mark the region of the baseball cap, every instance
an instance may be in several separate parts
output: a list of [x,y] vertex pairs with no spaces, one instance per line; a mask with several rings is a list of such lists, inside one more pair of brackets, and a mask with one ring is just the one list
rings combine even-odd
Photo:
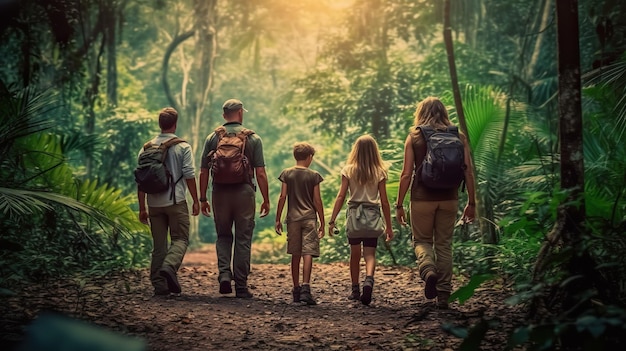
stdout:
[[229,99],[224,102],[223,107],[224,112],[229,111],[235,111],[241,109],[242,109],[246,112],[249,112],[243,106],[243,104],[240,100],[236,99]]

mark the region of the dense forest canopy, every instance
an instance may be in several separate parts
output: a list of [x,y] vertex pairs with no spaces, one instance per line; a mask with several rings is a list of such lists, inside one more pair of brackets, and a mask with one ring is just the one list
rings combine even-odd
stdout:
[[[489,272],[515,283],[530,283],[538,277],[555,277],[544,286],[553,286],[568,274],[538,275],[559,270],[563,256],[580,254],[568,248],[568,240],[551,243],[549,233],[559,226],[559,208],[585,203],[580,220],[584,252],[596,269],[602,289],[595,293],[607,303],[624,303],[626,208],[626,2],[618,0],[581,0],[574,3],[579,34],[583,150],[584,188],[574,192],[561,177],[561,143],[559,106],[559,59],[572,54],[559,47],[557,0],[453,0],[449,1],[403,0],[257,0],[140,0],[5,0],[0,2],[0,113],[1,183],[0,286],[26,279],[46,278],[77,270],[93,271],[146,266],[151,241],[146,227],[138,222],[133,170],[140,146],[158,132],[157,110],[170,105],[180,111],[179,136],[191,142],[198,167],[205,136],[222,123],[221,103],[232,96],[241,99],[249,111],[244,118],[245,125],[258,133],[264,142],[273,213],[280,186],[276,178],[282,169],[293,164],[291,144],[306,140],[318,148],[312,167],[323,175],[322,192],[325,208],[330,208],[340,182],[339,172],[354,139],[367,132],[376,138],[390,167],[388,194],[395,197],[402,160],[402,144],[412,123],[416,103],[428,96],[438,96],[445,102],[455,123],[466,122],[477,175],[479,220],[477,225],[459,226],[455,244],[455,268],[469,277]],[[382,263],[411,265],[414,261],[408,229],[398,226],[396,240],[379,248]],[[257,220],[255,240],[279,247],[266,258],[283,262],[282,239],[273,234],[273,216]],[[348,252],[342,235],[322,241],[323,261],[345,260]],[[215,240],[212,219],[197,218],[192,228],[193,245]],[[461,101],[454,100],[447,49],[443,33],[450,29]],[[450,3],[449,28],[443,28],[445,3]],[[547,241],[556,258],[540,249]]]

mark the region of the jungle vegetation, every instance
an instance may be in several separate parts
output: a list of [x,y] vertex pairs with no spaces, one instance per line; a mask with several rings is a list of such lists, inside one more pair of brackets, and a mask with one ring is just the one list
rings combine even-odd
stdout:
[[[511,338],[511,345],[529,344],[536,349],[612,346],[624,331],[626,287],[626,53],[626,2],[615,0],[458,0],[436,1],[414,0],[254,0],[139,0],[10,0],[0,2],[0,117],[0,285],[5,293],[13,284],[81,273],[94,274],[145,267],[149,261],[151,241],[148,228],[138,222],[133,170],[140,145],[158,132],[157,113],[164,106],[173,106],[182,114],[177,133],[192,143],[198,167],[205,136],[221,123],[221,103],[232,96],[243,100],[248,110],[244,123],[263,137],[273,212],[280,185],[276,178],[282,169],[293,164],[291,146],[295,141],[308,141],[318,149],[312,167],[323,175],[322,197],[329,210],[340,183],[339,171],[355,138],[367,132],[376,138],[390,167],[388,192],[394,202],[401,167],[403,141],[412,123],[416,103],[429,95],[443,98],[454,121],[464,126],[471,142],[478,185],[478,224],[459,226],[454,243],[456,273],[467,277],[469,284],[454,295],[460,300],[471,296],[472,289],[486,279],[500,279],[519,293],[508,303],[524,304],[529,309],[529,320]],[[409,229],[398,226],[392,244],[380,246],[379,261],[390,265],[414,265]],[[255,241],[274,248],[263,257],[268,262],[285,262],[284,239],[273,234],[273,214],[256,222]],[[345,260],[348,252],[343,234],[322,240],[322,262]],[[192,228],[192,245],[215,240],[213,219],[198,217]],[[467,332],[467,338],[479,337],[490,324]]]

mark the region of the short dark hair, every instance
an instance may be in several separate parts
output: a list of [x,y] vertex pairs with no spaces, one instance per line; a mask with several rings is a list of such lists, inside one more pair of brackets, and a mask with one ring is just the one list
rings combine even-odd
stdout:
[[175,109],[170,107],[166,107],[161,110],[159,114],[159,127],[163,130],[171,129],[177,122],[178,118],[178,113]]
[[293,151],[294,158],[298,161],[300,161],[305,160],[308,156],[313,155],[315,154],[315,150],[313,146],[308,143],[304,142],[299,142],[294,144]]

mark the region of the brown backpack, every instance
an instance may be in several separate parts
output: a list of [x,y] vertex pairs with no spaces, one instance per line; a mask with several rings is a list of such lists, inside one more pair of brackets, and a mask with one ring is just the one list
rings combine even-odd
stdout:
[[244,128],[238,133],[227,133],[225,127],[221,126],[214,131],[218,139],[216,149],[209,152],[210,166],[213,182],[217,184],[229,184],[252,183],[253,171],[245,152],[248,136],[255,132]]

